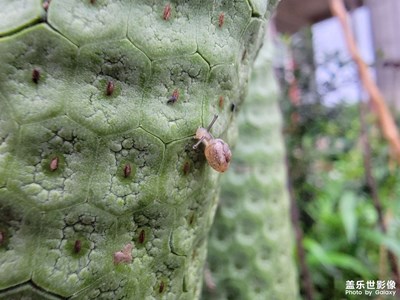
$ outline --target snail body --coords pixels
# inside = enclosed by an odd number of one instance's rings
[[[196,132],[195,139],[200,140],[192,148],[196,149],[200,143],[203,143],[205,147],[204,152],[206,158],[209,165],[215,170],[219,172],[224,172],[228,169],[231,159],[232,155],[228,144],[221,139],[215,139],[209,132],[212,126],[218,117],[219,116],[215,115],[213,120],[210,124],[207,129],[202,127],[198,128]]]

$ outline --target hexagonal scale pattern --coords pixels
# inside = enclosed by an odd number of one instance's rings
[[[40,287],[65,297],[71,296],[74,292],[85,288],[111,272],[114,268],[112,257],[115,250],[116,225],[116,219],[112,216],[88,205],[84,204],[65,209],[43,213],[42,217],[41,232],[33,260],[32,280]]]
[[[17,33],[14,35],[1,39],[0,46],[0,64],[2,67],[0,74],[0,88],[1,94],[9,104],[13,108],[16,120],[20,122],[32,122],[52,117],[62,112],[64,104],[70,100],[68,89],[69,84],[75,70],[77,48],[67,40],[55,32],[48,26],[44,24],[40,24]],[[33,80],[33,73],[35,69],[38,73],[37,84]]]
[[[41,0],[17,0],[13,1],[2,1],[1,4],[2,9],[0,11],[0,36],[6,35],[16,31],[21,28],[37,21],[42,17],[42,12],[43,12]]]
[[[265,15],[269,12],[260,0],[256,6],[245,0],[207,2],[179,0],[162,3],[158,1],[104,0],[70,1],[52,0],[45,11],[42,1],[17,0],[5,7],[16,13],[0,12],[0,261],[0,299],[29,297],[35,299],[193,299],[200,297],[202,270],[207,246],[206,239],[217,205],[219,174],[207,166],[202,147],[193,151],[193,136],[199,126],[206,127],[216,113],[220,116],[212,131],[215,136],[228,139],[236,116],[229,106],[239,104],[245,93],[249,68],[260,43]],[[129,245],[128,261],[118,263],[114,258]],[[221,12],[225,20],[220,25]]]
[[[52,0],[48,12],[48,22],[58,31],[65,36],[75,44],[80,45],[88,43],[120,40],[126,36],[128,18],[131,8],[130,1],[126,0],[107,0],[85,1],[74,1]]]
[[[144,87],[150,76],[150,61],[143,53],[131,44],[128,40],[124,39],[110,43],[98,43],[81,46],[77,59],[77,63],[80,67],[76,69],[74,80],[70,84],[69,92],[70,99],[66,104],[67,114],[74,120],[101,135],[121,132],[138,127],[141,114],[141,106]],[[110,81],[113,86],[113,91],[106,90]]]
[[[135,211],[143,208],[151,204],[156,200],[158,196],[160,170],[164,157],[164,145],[159,139],[140,128],[132,131],[114,136],[110,136],[101,140],[97,156],[98,162],[92,178],[90,203],[112,213],[119,215],[124,214],[129,211]],[[130,168],[129,175],[126,168]]]
[[[4,189],[0,189],[0,197],[1,201],[0,210],[0,232],[1,236],[0,249],[0,262],[1,266],[0,279],[0,290],[22,283],[30,279],[32,268],[32,256],[27,254],[35,252],[40,227],[38,218],[38,211],[30,210],[28,206],[24,205],[23,200],[8,192]]]
[[[8,176],[8,189],[21,196],[33,206],[43,209],[50,209],[66,207],[76,203],[81,203],[87,200],[91,174],[96,162],[97,140],[91,132],[80,126],[66,117],[60,117],[36,123],[22,125],[19,131],[17,147],[9,165]],[[53,170],[51,165],[53,160],[57,160],[57,168]]]

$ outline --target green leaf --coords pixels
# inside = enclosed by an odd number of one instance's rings
[[[331,273],[335,272],[335,268],[350,270],[358,274],[364,278],[371,278],[371,272],[366,268],[362,262],[350,255],[344,253],[336,252],[330,252],[325,249],[317,242],[311,239],[306,239],[303,241],[305,249],[310,253],[308,259],[310,264],[321,264]]]
[[[378,245],[383,245],[396,254],[394,255],[400,256],[400,241],[395,237],[385,235],[378,231],[372,231],[365,235],[366,239],[371,241],[377,244]]]
[[[348,241],[351,243],[355,242],[357,231],[357,224],[358,222],[356,212],[357,200],[357,196],[353,192],[347,191],[341,196],[339,202],[339,206],[340,216],[342,220],[346,235]]]

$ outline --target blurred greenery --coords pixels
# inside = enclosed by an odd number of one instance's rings
[[[306,251],[306,260],[315,289],[315,299],[360,299],[360,296],[345,295],[346,280],[393,280],[387,260],[383,254],[385,247],[391,250],[400,257],[400,205],[398,200],[400,193],[400,171],[390,159],[387,143],[381,138],[374,119],[369,115],[367,119],[368,142],[371,148],[371,157],[372,173],[377,183],[378,193],[388,227],[387,235],[382,234],[379,228],[378,217],[365,176],[363,148],[358,104],[351,105],[341,104],[331,107],[326,107],[319,103],[294,106],[288,100],[281,102],[286,120],[286,140],[288,152],[289,172],[296,202],[300,211],[300,221],[304,234],[303,245]]]

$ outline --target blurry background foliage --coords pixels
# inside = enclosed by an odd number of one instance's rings
[[[379,227],[377,210],[374,206],[370,188],[366,177],[364,149],[361,137],[362,133],[360,118],[360,99],[354,99],[353,103],[339,102],[333,105],[325,105],[321,100],[321,90],[326,92],[341,88],[349,82],[343,79],[348,75],[339,72],[353,62],[335,53],[327,53],[326,66],[331,69],[334,65],[336,80],[325,81],[317,87],[314,75],[315,66],[313,58],[310,29],[306,29],[288,38],[281,38],[287,55],[293,59],[290,74],[283,68],[276,68],[282,91],[281,108],[284,114],[285,124],[284,132],[287,149],[289,175],[293,191],[294,199],[299,209],[300,225],[304,235],[302,241],[305,251],[305,261],[311,275],[314,299],[361,299],[360,296],[345,295],[346,280],[388,280],[393,279],[388,262],[386,249],[391,250],[398,258],[400,254],[400,195],[400,170],[391,159],[387,143],[381,136],[377,127],[377,121],[369,109],[365,116],[368,141],[371,152],[370,160],[372,175],[376,182],[378,196],[381,202],[388,233],[383,235]],[[299,278],[303,297],[308,299],[304,284],[304,278]],[[358,77],[350,76],[348,80],[358,80]]]

